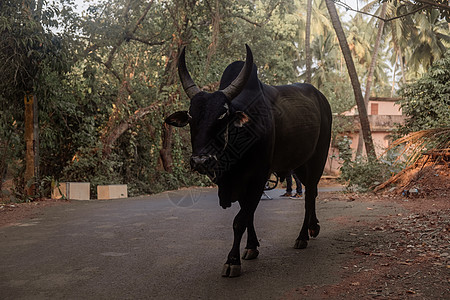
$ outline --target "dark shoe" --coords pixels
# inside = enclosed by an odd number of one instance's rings
[[[294,199],[300,199],[304,196],[300,193],[301,194],[297,193],[291,197],[289,198]]]
[[[281,195],[281,197],[290,197],[293,195],[290,193],[286,192],[286,193]]]

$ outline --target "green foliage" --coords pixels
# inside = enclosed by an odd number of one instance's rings
[[[403,112],[408,118],[405,124],[399,128],[399,133],[404,134],[416,131],[428,129],[450,127],[450,51],[447,51],[445,57],[435,62],[424,76],[415,82],[407,85],[400,92],[403,98],[400,102]]]
[[[340,158],[343,162],[341,169],[340,168],[341,174],[338,180],[347,185],[347,190],[351,190],[361,192],[366,192],[372,189],[377,185],[387,180],[392,174],[393,170],[390,162],[381,160],[369,160],[365,157],[356,157],[356,159],[351,158],[353,154],[350,148],[350,140],[344,135],[337,143]]]
[[[29,93],[36,95],[41,107],[46,107],[45,99],[51,101],[56,99],[47,95],[46,91],[57,91],[61,84],[65,74],[70,68],[70,63],[68,59],[68,52],[60,38],[48,29],[57,26],[58,10],[55,6],[37,7],[35,1],[27,0],[23,1],[13,0],[0,1],[0,62],[0,105],[1,109],[0,126],[0,171],[2,183],[5,176],[13,177],[15,182],[15,192],[10,196],[14,199],[24,199],[23,188],[32,183],[23,181],[25,145],[23,138],[24,132],[24,94]],[[44,133],[42,140],[44,147],[46,143],[46,114],[41,114],[39,119],[43,125]],[[55,100],[60,101],[61,97]]]

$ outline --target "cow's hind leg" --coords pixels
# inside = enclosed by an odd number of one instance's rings
[[[303,224],[299,235],[295,243],[294,248],[298,249],[302,249],[307,247],[309,236],[315,237],[319,234],[320,228],[316,215],[315,210],[315,202],[317,194],[317,184],[312,186],[305,186],[305,216]]]
[[[317,165],[317,159],[314,158],[301,168],[295,170],[295,172],[305,186],[305,215],[302,227],[298,237],[293,248],[302,249],[307,247],[309,236],[314,237],[318,236],[320,229],[319,222],[316,216],[316,198],[318,194],[318,190],[317,186],[321,176],[323,168],[319,168],[321,164]]]
[[[315,206],[317,194],[317,185],[315,188],[316,197],[315,195],[313,203],[313,208],[311,209],[311,213],[308,227],[309,235],[314,238],[318,236],[320,231],[320,225],[318,224],[319,222],[316,215],[316,208]]]
[[[328,125],[324,123],[321,127],[321,136],[318,142],[316,152],[305,165],[295,170],[295,172],[305,186],[305,216],[302,228],[296,241],[294,247],[298,249],[306,248],[308,243],[309,237],[317,237],[320,230],[319,222],[316,216],[316,198],[318,194],[318,190],[317,186],[321,177],[327,159],[330,136],[331,120]]]

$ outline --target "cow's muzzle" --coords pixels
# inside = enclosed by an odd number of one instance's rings
[[[214,155],[193,155],[192,157],[191,155],[190,163],[192,170],[199,172],[201,174],[207,175],[211,177],[214,177],[214,169],[216,168],[217,164],[217,157]]]

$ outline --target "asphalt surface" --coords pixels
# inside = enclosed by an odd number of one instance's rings
[[[267,192],[274,200],[262,200],[256,213],[255,226],[261,244],[259,257],[251,261],[243,261],[241,278],[224,278],[220,276],[222,267],[232,243],[232,221],[239,208],[237,204],[226,210],[218,206],[217,189],[205,188],[171,192],[145,197],[100,201],[73,201],[68,204],[46,208],[36,217],[0,229],[0,299],[239,299],[281,299],[305,285],[325,285],[339,282],[339,271],[351,254],[352,250],[348,242],[350,229],[341,221],[346,218],[376,219],[381,209],[368,209],[365,203],[339,201],[322,197],[320,189],[316,211],[322,228],[319,237],[310,241],[307,249],[293,249],[294,242],[300,230],[304,214],[304,201],[278,197],[284,190],[274,190]],[[241,248],[245,246],[245,235]]]

